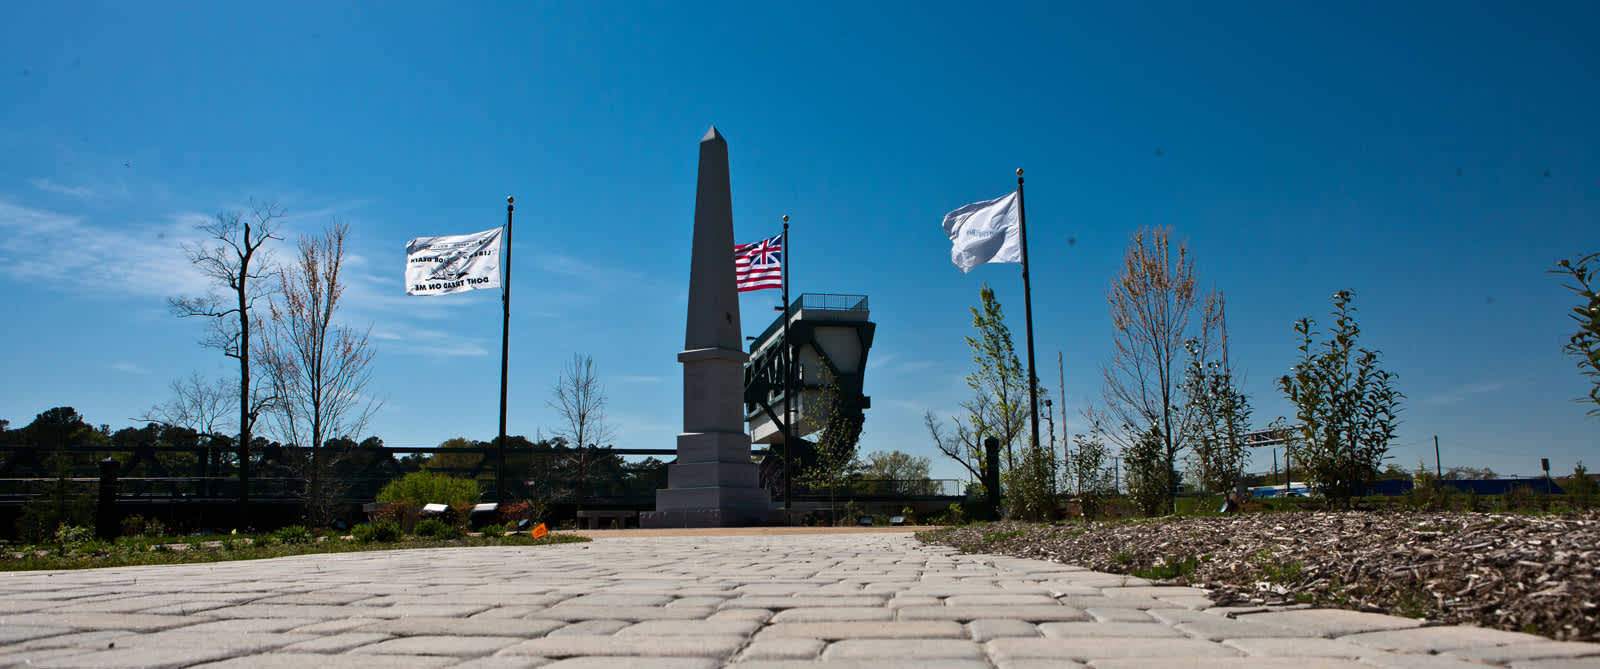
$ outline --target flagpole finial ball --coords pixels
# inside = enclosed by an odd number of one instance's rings
[[[790,220],[788,215],[783,215],[782,217],[782,221],[786,223]]]
[[[508,204],[513,204],[514,202],[514,197],[509,195],[506,199]]]
[[[1021,168],[1017,168],[1016,171],[1017,176],[1023,176],[1023,169]]]

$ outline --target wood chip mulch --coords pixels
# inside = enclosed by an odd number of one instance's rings
[[[1106,572],[1131,574],[1206,588],[1219,606],[1306,603],[1541,634],[1559,640],[1600,641],[1600,512],[1542,516],[1443,512],[1352,512],[1248,513],[1231,516],[1054,524],[997,523],[944,529],[917,535],[924,542],[950,545],[963,550],[1051,560]]]

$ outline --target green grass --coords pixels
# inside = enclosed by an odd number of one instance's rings
[[[180,564],[275,558],[295,555],[423,548],[487,546],[533,546],[591,541],[578,535],[554,533],[535,539],[525,533],[501,537],[466,537],[450,540],[435,540],[411,537],[392,543],[365,543],[334,537],[303,543],[286,543],[264,536],[228,535],[217,537],[157,538],[140,537],[123,539],[113,542],[89,541],[67,546],[44,545],[0,548],[0,571],[61,570],[143,565]]]

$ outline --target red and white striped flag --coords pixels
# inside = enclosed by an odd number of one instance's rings
[[[783,234],[754,243],[736,246],[734,250],[737,291],[742,292],[766,289],[783,289],[782,261],[783,245]]]

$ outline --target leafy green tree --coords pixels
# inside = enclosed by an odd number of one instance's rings
[[[1334,293],[1334,326],[1327,341],[1319,343],[1313,320],[1304,317],[1294,327],[1300,338],[1300,360],[1290,374],[1280,378],[1277,384],[1297,410],[1298,427],[1292,436],[1298,463],[1311,484],[1332,500],[1347,500],[1361,493],[1375,479],[1397,429],[1402,394],[1393,387],[1395,375],[1380,366],[1380,352],[1356,347],[1359,333],[1351,291]]]
[[[1486,480],[1498,478],[1498,474],[1488,467],[1455,466],[1445,470],[1443,477],[1446,480]]]
[[[1588,409],[1588,415],[1600,416],[1600,294],[1596,290],[1595,280],[1600,274],[1600,251],[1570,260],[1561,260],[1552,272],[1570,277],[1573,282],[1566,286],[1578,296],[1579,304],[1572,309],[1570,316],[1578,325],[1578,331],[1570,337],[1563,350],[1568,355],[1577,359],[1577,365],[1582,374],[1590,378],[1592,384],[1587,397],[1576,400],[1581,403],[1596,405]]]
[[[877,494],[909,496],[933,494],[934,484],[930,477],[931,465],[930,458],[915,456],[895,450],[872,452],[865,457],[861,474],[863,478],[872,480],[877,483],[871,491]]]
[[[965,379],[974,397],[962,405],[968,411],[968,423],[964,426],[958,422],[956,430],[968,429],[975,436],[970,441],[980,445],[983,437],[992,436],[1000,441],[1003,454],[1002,468],[1008,471],[1017,465],[1014,446],[1021,436],[1029,421],[1028,403],[1029,393],[1028,380],[1015,350],[1011,334],[1004,320],[1003,308],[995,298],[994,291],[985,283],[980,291],[980,306],[971,308],[973,323],[978,335],[965,338],[971,352],[974,369]],[[1045,388],[1039,387],[1039,394],[1045,394]]]
[[[813,448],[815,458],[802,474],[810,483],[824,485],[829,491],[830,513],[837,523],[837,489],[859,470],[860,464],[857,460],[857,448],[862,429],[862,418],[860,413],[847,410],[840,395],[841,391],[831,372],[829,362],[824,355],[820,365],[823,377],[817,399],[816,415],[820,417],[822,430]]]
[[[424,465],[426,469],[455,476],[471,477],[475,474],[481,475],[484,468],[485,454],[480,450],[470,450],[485,448],[487,444],[462,437],[455,437],[441,442],[436,448],[445,450],[430,455]]]
[[[440,503],[455,507],[471,506],[478,501],[480,493],[477,482],[471,479],[437,475],[427,471],[412,472],[384,486],[377,496],[376,501],[405,503],[418,506],[430,503]]]
[[[1193,338],[1184,345],[1189,357],[1183,388],[1186,406],[1193,412],[1185,441],[1189,446],[1188,470],[1199,488],[1208,493],[1226,495],[1231,493],[1242,475],[1249,456],[1243,437],[1247,431],[1252,410],[1249,400],[1238,388],[1229,362],[1223,303],[1221,294],[1214,294],[1208,301],[1206,312],[1218,325],[1220,358],[1206,360],[1203,346]]]

